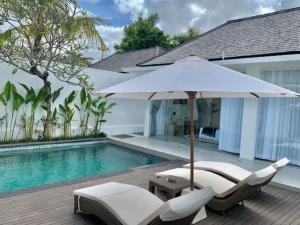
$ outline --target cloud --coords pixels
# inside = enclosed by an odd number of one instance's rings
[[[300,0],[222,0],[146,0],[114,0],[115,6],[120,13],[129,13],[132,19],[136,18],[137,14],[141,12],[145,15],[149,15],[153,13],[158,13],[160,18],[159,27],[169,34],[177,34],[186,31],[190,26],[197,30],[206,31],[215,27],[229,20],[261,14],[269,13],[277,10],[299,6],[300,6]]]
[[[117,9],[120,13],[127,14],[129,13],[130,14],[132,19],[134,20],[137,16],[139,13],[143,13],[143,15],[147,15],[147,8],[145,8],[145,0],[114,0],[115,5]]]
[[[157,26],[169,34],[172,35],[184,32],[189,28],[192,27],[197,30],[204,32],[224,23],[229,20],[251,16],[261,14],[269,13],[278,10],[300,6],[300,0],[218,0],[139,0],[113,0],[114,6],[117,11],[122,14],[129,14],[132,21],[136,19],[137,15],[142,12],[145,17],[153,13],[158,13],[160,18],[159,24]],[[114,52],[114,45],[120,42],[123,36],[123,27],[103,26],[98,26],[99,31],[110,50],[104,55],[106,56]],[[101,55],[98,50],[92,50],[92,56],[99,59]],[[96,2],[100,0],[84,0]]]
[[[260,14],[264,14],[273,12],[276,10],[272,7],[266,7],[260,6],[257,11],[259,15]]]

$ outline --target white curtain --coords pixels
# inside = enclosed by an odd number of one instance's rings
[[[300,123],[299,125],[300,117],[300,98],[270,98],[268,99],[260,99],[259,103],[258,118],[258,127],[256,147],[256,157],[258,158],[270,160],[277,160],[283,157],[288,157],[292,164],[300,165]],[[262,73],[261,78],[267,81],[278,85],[297,92],[300,92],[300,71],[266,71]]]
[[[157,132],[157,114],[160,108],[161,104],[162,101],[157,100],[155,101],[151,101],[151,110],[150,114],[151,118],[150,117],[151,121],[150,129],[151,131],[151,136],[155,136]]]
[[[240,145],[241,127],[242,123],[243,103],[243,99],[237,98],[239,99],[229,98],[222,98],[221,103],[220,127],[219,142],[219,148],[220,150],[229,152],[234,153],[239,153],[240,151]]]
[[[166,118],[167,114],[167,100],[163,100],[160,106],[159,110],[156,115],[156,135],[165,135]]]

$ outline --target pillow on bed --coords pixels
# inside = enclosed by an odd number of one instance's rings
[[[196,190],[192,192],[173,199],[167,201],[161,209],[160,218],[163,221],[172,221],[181,219],[191,215],[199,210],[209,201],[215,196],[215,194],[211,187],[207,187],[209,188],[204,188],[200,190]]]

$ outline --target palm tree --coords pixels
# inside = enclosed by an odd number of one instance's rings
[[[11,28],[0,34],[0,60],[8,63],[16,67],[15,72],[20,69],[41,79],[43,83],[43,87],[47,94],[46,101],[46,106],[47,110],[43,134],[44,138],[49,139],[52,133],[51,123],[53,114],[51,109],[53,94],[51,88],[51,84],[48,78],[52,74],[58,79],[69,84],[78,85],[91,88],[86,75],[82,72],[82,68],[89,64],[89,60],[83,54],[91,44],[97,44],[100,50],[104,51],[107,49],[101,37],[96,28],[97,24],[102,23],[102,19],[90,16],[84,11],[78,8],[76,0],[53,0],[49,1],[41,0],[0,0],[0,22],[8,24]]]

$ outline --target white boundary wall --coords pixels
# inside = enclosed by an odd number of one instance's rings
[[[102,129],[105,132],[110,135],[115,134],[139,132],[143,132],[144,128],[144,119],[146,102],[142,101],[113,99],[109,101],[117,103],[117,105],[112,108],[112,113],[107,115],[106,118],[107,122],[103,124]],[[34,88],[36,90],[40,89],[43,85],[41,79],[26,73],[20,70],[15,74],[12,74],[13,67],[5,63],[0,63],[0,90],[2,90],[6,82],[10,81],[15,84],[19,92],[25,94],[22,87],[17,83],[23,83]],[[92,83],[94,84],[95,90],[99,90],[132,78],[137,76],[139,74],[133,73],[129,74],[117,73],[90,68],[86,68],[85,73],[89,75]],[[50,76],[50,80],[52,85],[52,90],[55,90],[61,87],[64,87],[59,98],[57,100],[54,106],[58,106],[58,104],[62,103],[64,98],[74,90],[78,91],[82,88],[67,84],[58,80],[54,76]],[[72,124],[72,134],[78,133],[78,121],[79,121],[77,109]],[[36,119],[40,119],[45,113],[40,109],[36,114]],[[0,117],[4,116],[4,109],[2,104],[0,102]],[[91,120],[89,124],[91,130],[95,122]],[[22,136],[20,133],[18,137]]]

